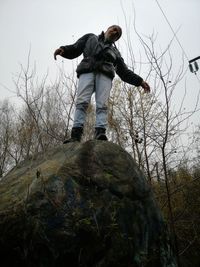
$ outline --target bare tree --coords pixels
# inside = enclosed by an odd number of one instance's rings
[[[13,105],[10,104],[8,100],[4,100],[3,102],[0,102],[0,180],[2,176],[3,177],[12,166],[13,164],[13,159],[11,154],[10,153],[11,148],[13,139],[13,132],[15,120],[15,113]]]
[[[26,135],[27,140],[26,145],[26,154],[27,158],[31,154],[43,151],[62,142],[65,134],[68,134],[68,130],[71,125],[73,120],[71,115],[74,110],[74,105],[76,89],[77,86],[76,81],[73,76],[66,76],[62,70],[61,71],[57,81],[52,85],[47,85],[47,74],[39,84],[37,81],[35,68],[30,71],[29,58],[26,69],[21,65],[21,71],[15,83],[17,94],[20,97],[24,104],[23,111],[19,115],[19,121],[28,127],[28,129],[23,130],[29,133],[29,136]]]

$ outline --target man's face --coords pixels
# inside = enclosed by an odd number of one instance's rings
[[[111,26],[113,27],[109,27],[105,33],[105,38],[109,41],[114,42],[119,39],[121,34],[120,35],[120,31],[119,27],[115,26]]]

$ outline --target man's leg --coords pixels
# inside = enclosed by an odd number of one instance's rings
[[[74,121],[73,127],[83,127],[85,122],[86,116],[86,112],[89,104],[91,100],[91,97],[94,91],[95,81],[95,77],[94,73],[88,73],[84,74],[81,74],[79,78],[78,88],[77,91],[76,108],[75,112]]]
[[[91,99],[91,97],[94,91],[94,85],[95,87],[94,78],[95,77],[94,73],[88,73],[84,74],[80,74],[79,80],[77,92],[76,107],[75,111],[73,127],[71,133],[71,138],[67,140],[66,140],[62,143],[66,143],[76,141],[80,141],[83,133],[83,129],[86,117],[86,112]]]
[[[108,112],[108,101],[110,94],[110,93],[112,86],[112,79],[108,77],[101,73],[97,73],[96,76],[95,84],[96,92],[95,90],[96,108],[96,117],[95,134],[95,138],[99,140],[107,140],[106,133],[107,122]]]

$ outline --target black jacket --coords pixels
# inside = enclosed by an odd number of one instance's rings
[[[79,56],[83,53],[83,59],[77,67],[76,71],[78,76],[83,73],[87,73],[91,72],[96,71],[103,73],[112,79],[115,77],[115,71],[123,81],[136,86],[140,86],[143,80],[142,78],[133,72],[134,71],[129,70],[115,45],[112,43],[105,42],[104,37],[103,31],[101,35],[97,36],[91,33],[87,34],[82,37],[75,43],[71,45],[61,46],[64,50],[63,57],[69,59],[73,59]]]

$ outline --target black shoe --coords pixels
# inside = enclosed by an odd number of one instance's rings
[[[106,133],[106,129],[104,128],[97,127],[96,129],[95,127],[95,139],[98,140],[102,140],[107,141],[108,139],[105,133]]]
[[[64,140],[63,143],[64,144],[72,142],[78,142],[76,141],[80,142],[78,139],[74,138],[71,138]]]
[[[71,138],[64,140],[63,143],[64,144],[72,142],[78,142],[76,141],[80,142],[81,140],[81,139],[83,132],[83,128],[81,127],[73,127],[71,133]]]

